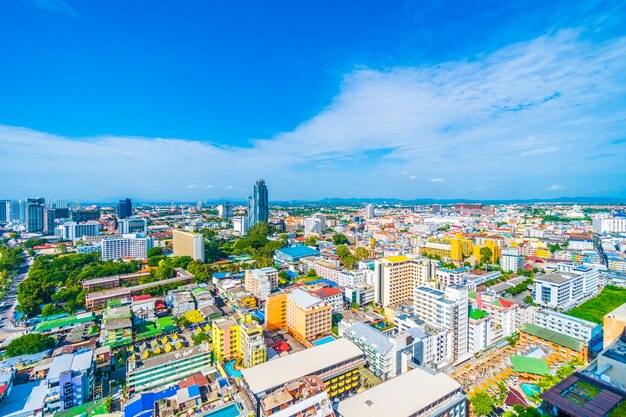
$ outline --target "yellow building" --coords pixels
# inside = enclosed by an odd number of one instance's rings
[[[266,301],[265,310],[265,315],[266,325],[268,330],[274,330],[282,328],[286,328],[286,307],[287,293],[277,293],[269,296]]]
[[[413,304],[414,296],[414,289],[418,286],[426,285],[430,278],[430,260],[418,257],[398,256],[392,256],[375,261],[374,271],[375,289],[374,301],[385,308],[403,303]]]
[[[495,241],[491,240],[487,240],[484,245],[476,246],[473,247],[473,255],[477,260],[481,260],[480,251],[483,247],[487,247],[491,250],[492,254],[490,261],[490,263],[497,263],[501,255],[501,250]]]
[[[545,248],[539,248],[535,250],[535,256],[537,257],[546,259],[551,257],[551,252],[549,249]]]
[[[191,233],[181,230],[173,230],[173,252],[174,256],[189,256],[195,260],[200,260],[205,261],[205,252],[204,237],[200,234]]]
[[[609,346],[622,335],[626,326],[626,303],[619,307],[604,316],[603,324],[604,342],[604,346],[605,348]]]
[[[243,367],[251,367],[267,361],[266,348],[263,337],[263,330],[261,325],[249,315],[245,315],[236,320],[231,317],[223,317],[212,322],[212,334],[213,350],[215,359],[221,361],[240,360]]]
[[[286,306],[286,327],[290,334],[297,340],[303,343],[330,334],[332,327],[332,306],[327,303],[303,290],[297,289],[287,295]]]

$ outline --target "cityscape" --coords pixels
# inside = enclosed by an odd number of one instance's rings
[[[7,65],[0,63],[0,417],[626,417],[626,4],[604,1],[486,3],[453,0],[381,2],[189,2],[22,0],[0,4],[0,50]]]

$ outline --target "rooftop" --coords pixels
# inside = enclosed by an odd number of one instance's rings
[[[529,357],[517,355],[511,355],[510,358],[513,370],[517,373],[525,373],[537,375],[547,376],[551,376],[550,370],[548,364],[545,360]]]
[[[383,259],[391,263],[399,263],[409,261],[410,259],[409,257],[401,255],[397,256],[391,256]]]
[[[304,308],[310,308],[324,302],[316,297],[303,290],[299,289],[295,289],[295,290],[291,292],[288,296],[288,300]]]
[[[299,258],[307,256],[319,255],[320,253],[319,251],[311,248],[307,246],[300,245],[296,245],[291,247],[279,249],[275,252],[279,252],[287,256]]]
[[[425,408],[457,392],[460,399],[464,397],[459,384],[451,378],[442,373],[433,375],[422,369],[417,368],[345,400],[341,401],[338,405],[338,412],[343,417],[373,417],[377,416],[394,417],[405,417],[416,415]]]
[[[560,333],[529,323],[521,325],[519,330],[539,338],[559,345],[576,351],[580,351],[585,347],[585,343]]]
[[[321,370],[345,361],[362,358],[363,354],[360,349],[347,339],[338,339],[331,342],[320,345],[246,369],[242,370],[243,379],[253,393],[259,394],[281,386],[285,383],[307,375],[313,374]]]
[[[565,272],[556,272],[541,276],[535,278],[535,281],[541,281],[556,284],[561,284],[567,282],[573,278],[578,276],[577,275]]]
[[[393,344],[387,336],[373,327],[365,323],[357,322],[348,328],[345,332],[351,335],[355,339],[363,339],[366,343],[377,347],[379,353],[384,356],[393,348]]]

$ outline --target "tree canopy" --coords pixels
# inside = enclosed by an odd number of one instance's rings
[[[480,392],[469,399],[473,407],[474,414],[478,416],[489,416],[494,411],[495,405],[493,398],[488,394],[484,392]]]
[[[491,249],[487,247],[482,247],[480,250],[480,261],[485,264],[486,264],[490,263],[492,259],[493,253]]]
[[[343,234],[335,234],[333,237],[333,243],[336,245],[348,244],[349,242],[348,238]]]
[[[7,345],[5,353],[7,357],[10,357],[29,354],[33,354],[54,348],[56,342],[54,338],[44,335],[36,333],[30,333],[17,338],[13,340]]]

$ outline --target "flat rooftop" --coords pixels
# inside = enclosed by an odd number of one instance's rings
[[[423,409],[460,390],[461,386],[447,375],[440,373],[433,375],[422,369],[417,368],[410,371],[345,400],[341,401],[338,405],[338,414],[343,417],[376,417],[380,416],[391,417],[406,417],[418,414]],[[459,400],[465,395],[459,391]]]
[[[574,274],[563,272],[556,272],[549,274],[545,275],[535,278],[535,281],[541,281],[556,284],[561,284],[567,282],[577,276]]]
[[[363,354],[359,348],[347,339],[338,339],[333,341],[258,365],[241,371],[244,379],[251,391],[256,395],[281,386],[287,382],[309,375],[342,362],[363,357]]]

